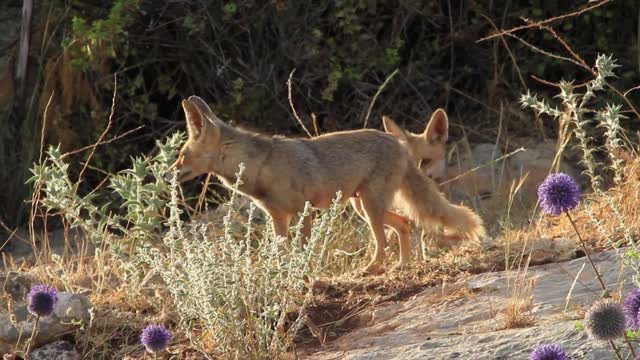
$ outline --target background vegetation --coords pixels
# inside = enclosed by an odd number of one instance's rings
[[[587,79],[591,74],[535,51],[526,42],[550,52],[566,55],[564,48],[546,31],[515,32],[514,37],[478,42],[479,38],[501,28],[522,24],[521,18],[541,19],[575,10],[575,1],[527,0],[503,1],[377,1],[373,0],[293,1],[183,1],[159,2],[136,0],[104,1],[54,1],[36,4],[32,28],[28,90],[23,98],[12,97],[2,104],[0,142],[0,180],[6,189],[0,195],[0,218],[10,227],[25,223],[29,189],[25,184],[31,164],[38,158],[43,116],[50,99],[44,135],[45,143],[61,144],[63,153],[94,143],[106,129],[104,140],[141,126],[145,127],[97,152],[81,186],[97,184],[103,177],[92,166],[113,174],[130,163],[127,155],[157,151],[154,141],[183,126],[179,106],[180,99],[195,93],[206,99],[221,116],[270,133],[304,134],[295,121],[288,102],[286,80],[294,68],[292,100],[308,128],[312,128],[310,113],[315,114],[319,132],[362,127],[374,94],[389,75],[398,70],[372,108],[367,127],[380,128],[380,114],[389,114],[408,127],[417,130],[435,107],[445,107],[453,119],[452,135],[458,138],[464,134],[478,140],[492,139],[497,132],[541,137],[554,134],[553,126],[541,127],[513,101],[528,87],[543,93],[556,90],[533,79],[532,75],[555,82],[561,79]],[[598,53],[614,53],[623,67],[617,80],[623,89],[639,80],[638,10],[636,0],[617,0],[580,16],[553,23],[554,28],[592,65]],[[108,127],[115,72],[118,78],[115,115]],[[78,172],[89,151],[72,156],[72,172]],[[19,14],[22,1],[8,1],[3,7]],[[3,48],[10,59],[15,59],[17,40]],[[508,114],[499,131],[498,119],[501,103]]]
[[[518,185],[514,183],[495,210],[503,220],[486,225],[501,229],[492,247],[464,246],[451,250],[425,249],[422,260],[403,275],[361,279],[348,275],[366,262],[369,231],[350,211],[334,206],[317,215],[309,247],[285,251],[270,230],[269,219],[239,198],[211,213],[206,205],[219,200],[215,190],[196,181],[181,187],[163,177],[183,138],[177,131],[184,126],[179,101],[195,93],[205,98],[222,118],[267,132],[307,136],[293,114],[292,105],[313,134],[365,127],[380,128],[380,115],[389,114],[410,130],[421,130],[432,109],[443,106],[451,116],[452,139],[496,142],[504,152],[512,150],[507,142],[516,136],[557,139],[557,156],[574,144],[593,190],[576,213],[592,249],[634,247],[621,258],[638,273],[637,231],[638,168],[638,91],[633,87],[640,83],[640,10],[635,0],[589,2],[528,0],[497,1],[377,1],[373,0],[156,2],[139,0],[95,1],[51,1],[34,7],[26,91],[21,93],[11,73],[16,61],[22,1],[12,0],[0,12],[0,177],[0,219],[6,230],[30,225],[33,256],[22,262],[4,261],[5,270],[28,271],[43,283],[87,295],[94,305],[95,319],[73,335],[75,345],[86,357],[101,358],[144,357],[137,337],[144,323],[165,323],[176,335],[171,351],[180,357],[273,358],[297,351],[297,345],[324,343],[353,328],[348,319],[372,304],[403,299],[428,287],[450,283],[467,274],[502,269],[515,271],[511,307],[506,309],[505,328],[532,325],[530,291],[525,274],[538,238],[550,234],[567,234],[567,221],[538,217],[532,205],[520,211],[527,226],[521,228],[509,222]],[[64,245],[48,241],[47,228],[63,228]],[[590,7],[594,9],[535,26],[530,23]],[[528,28],[483,40],[500,30],[528,24]],[[294,229],[298,242],[300,223]]]

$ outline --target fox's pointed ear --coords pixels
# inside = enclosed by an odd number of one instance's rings
[[[391,118],[387,116],[383,116],[383,124],[385,131],[400,140],[406,141],[407,137],[405,131],[394,122]]]
[[[182,105],[185,115],[186,119],[189,138],[194,139],[198,139],[204,132],[206,128],[206,122],[204,117],[202,113],[195,104],[188,100],[183,100]]]
[[[201,98],[195,95],[191,95],[187,100],[197,107],[200,113],[204,115],[205,121],[208,120],[212,123],[215,124],[216,121],[221,121],[213,112],[207,103]]]
[[[448,117],[446,113],[443,109],[439,108],[433,114],[430,119],[424,132],[424,135],[428,141],[433,142],[446,142],[448,138]]]

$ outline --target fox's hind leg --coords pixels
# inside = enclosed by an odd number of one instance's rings
[[[353,207],[356,211],[359,216],[360,216],[368,225],[369,221],[363,209],[362,205],[362,201],[358,194],[358,197],[351,197],[350,201]],[[386,236],[385,238],[385,243],[381,245],[383,249],[387,247]]]
[[[399,243],[399,262],[393,267],[399,269],[409,264],[411,260],[411,258],[410,224],[409,219],[391,211],[386,211],[384,218],[385,225],[391,226],[398,235]]]

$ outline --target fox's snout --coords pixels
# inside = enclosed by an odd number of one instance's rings
[[[174,170],[177,170],[177,182],[181,183],[188,180],[196,176],[192,176],[192,171],[189,166],[184,165],[184,159],[181,155],[167,170],[164,176],[165,180],[170,181],[172,178]]]
[[[433,179],[437,182],[445,181],[447,177],[447,167],[446,160],[443,159],[438,161],[430,167],[424,170],[426,176]]]

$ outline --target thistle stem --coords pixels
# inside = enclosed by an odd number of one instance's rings
[[[26,350],[25,355],[25,360],[29,360],[30,356],[30,352],[31,350],[32,344],[38,331],[39,325],[40,316],[37,316],[34,325],[31,336],[28,341]]]
[[[608,291],[604,282],[590,255],[586,245],[575,223],[570,215],[568,211],[565,213],[574,229],[582,246],[586,256],[590,264],[593,269],[600,284],[604,292],[604,296],[608,296]],[[621,356],[618,349],[613,341],[609,339],[609,343],[615,354],[617,359],[622,360]]]
[[[569,213],[570,212],[565,212],[576,233],[585,253],[588,260],[595,273],[598,280],[606,296],[608,295],[608,291],[604,282],[590,255],[586,245],[575,223]]]
[[[619,355],[619,351],[615,345],[613,341],[614,340],[609,340],[609,343],[615,354],[617,359],[620,360],[622,360],[622,358],[620,354]]]
[[[638,358],[636,356],[636,353],[629,339],[625,333],[625,341],[632,355],[632,358],[634,359]]]

